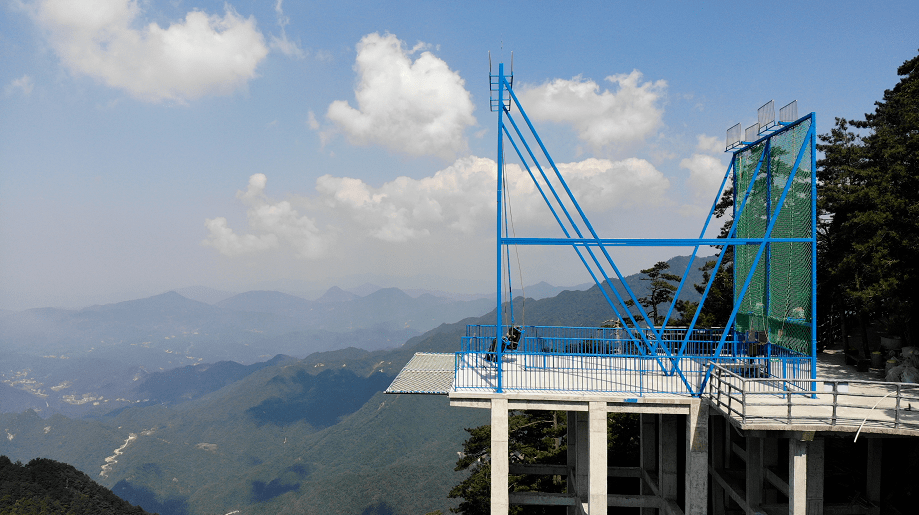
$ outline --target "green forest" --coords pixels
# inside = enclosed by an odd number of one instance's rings
[[[37,458],[24,465],[20,462],[12,462],[5,456],[0,456],[0,515],[141,515],[148,512],[123,500],[109,490],[92,481],[89,477],[72,466],[45,458]]]

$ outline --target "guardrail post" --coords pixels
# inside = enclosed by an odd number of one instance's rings
[[[832,425],[836,425],[837,418],[838,396],[838,382],[833,381],[833,394],[832,417]]]
[[[895,428],[899,428],[900,418],[901,393],[901,388],[899,383],[896,383],[896,392],[897,390],[896,399],[895,422]]]
[[[747,381],[743,380],[741,383],[742,388],[741,392],[742,400],[742,423],[746,424],[746,401]]]
[[[790,390],[786,393],[787,405],[787,422],[790,426],[791,423],[792,415],[792,394]]]

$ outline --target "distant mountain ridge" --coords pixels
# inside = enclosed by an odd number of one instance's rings
[[[416,352],[456,352],[467,324],[494,324],[497,312],[493,307],[489,313],[436,327],[394,349],[371,351],[351,348],[315,353],[296,361],[280,355],[269,362],[250,365],[219,363],[146,374],[137,388],[148,388],[151,404],[138,404],[83,421],[56,416],[44,421],[32,412],[0,415],[0,425],[15,437],[0,440],[0,452],[20,458],[48,452],[96,475],[109,456],[135,434],[102,482],[124,497],[166,515],[243,512],[256,514],[409,513],[447,512],[454,504],[445,495],[465,474],[452,471],[466,434],[462,429],[487,423],[487,410],[450,407],[445,396],[386,395],[380,392]],[[611,317],[611,311],[596,285],[585,291],[569,290],[543,300],[516,298],[514,311],[532,325],[594,326]],[[399,299],[406,294],[394,291],[381,293],[384,299]],[[179,511],[162,510],[166,499]],[[647,282],[634,277],[636,288]]]

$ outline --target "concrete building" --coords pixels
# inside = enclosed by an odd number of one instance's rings
[[[510,505],[565,505],[569,514],[606,514],[608,508],[634,507],[633,512],[671,514],[864,514],[897,513],[885,504],[882,481],[885,460],[891,461],[919,435],[919,415],[911,405],[919,406],[919,385],[882,382],[843,365],[841,353],[820,353],[814,391],[796,390],[787,379],[744,377],[718,366],[701,396],[645,391],[638,395],[630,394],[537,389],[507,389],[499,394],[495,388],[468,388],[460,370],[488,377],[490,363],[472,371],[457,367],[457,354],[417,354],[388,389],[388,393],[433,393],[449,395],[451,405],[491,410],[491,513],[506,514]],[[524,465],[511,463],[508,456],[508,413],[517,410],[563,410],[569,413],[567,466]],[[607,413],[635,413],[640,415],[640,467],[618,467],[607,464]],[[863,482],[845,502],[830,502],[825,498],[828,457],[845,459]],[[551,474],[567,477],[568,493],[508,492],[508,474]],[[609,494],[608,478],[633,478],[640,486],[634,494]],[[584,370],[542,369],[532,372],[541,380],[565,383],[565,375],[582,374]],[[509,354],[502,365],[507,370],[523,366],[526,356]],[[856,437],[868,451],[856,457],[851,443]],[[828,456],[832,451],[844,456]]]

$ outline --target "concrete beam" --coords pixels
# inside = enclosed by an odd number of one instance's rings
[[[507,515],[509,508],[508,483],[509,465],[509,439],[508,432],[509,428],[507,399],[493,398],[491,402],[491,488],[490,496],[491,500],[490,515]]]
[[[774,486],[777,491],[788,497],[789,495],[789,485],[787,480],[780,476],[771,468],[765,468],[765,479]],[[766,501],[765,504],[777,504],[772,502]]]
[[[746,514],[749,510],[743,490],[744,486],[742,476],[729,469],[717,469],[710,466],[709,471],[710,475],[723,489],[741,508]],[[722,515],[725,511],[718,512],[713,512],[718,515]]]
[[[523,492],[513,492],[509,494],[510,505],[529,505],[552,506],[576,506],[578,502],[577,498],[571,494],[563,493],[524,492]]]

